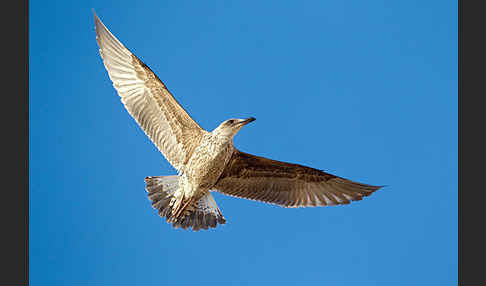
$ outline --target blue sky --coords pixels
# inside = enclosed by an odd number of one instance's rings
[[[457,1],[123,1],[30,1],[30,285],[414,285],[457,285]],[[364,183],[388,186],[362,201],[335,207],[290,209],[214,194],[228,224],[213,230],[196,232],[172,229],[151,207],[144,189],[144,176],[169,175],[176,173],[125,110],[105,71],[96,46],[92,7],[112,32],[132,51],[156,72],[194,119],[205,129],[211,130],[227,118],[253,116],[258,119],[235,136],[235,145],[242,151],[279,160],[303,164]]]

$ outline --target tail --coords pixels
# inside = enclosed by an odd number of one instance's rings
[[[182,215],[174,216],[173,208],[179,209],[180,207],[176,205],[182,201],[176,198],[179,183],[179,176],[154,176],[145,178],[146,185],[146,189],[148,193],[148,198],[152,201],[152,205],[154,209],[158,210],[159,215],[164,218],[176,228],[181,227],[185,229],[192,227],[192,230],[197,231],[201,229],[215,228],[218,224],[225,224],[225,220],[214,199],[210,193],[206,194],[191,207],[185,210]]]

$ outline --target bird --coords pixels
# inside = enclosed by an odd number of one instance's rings
[[[96,38],[102,60],[113,85],[126,109],[167,160],[177,171],[177,175],[161,176],[149,176],[145,178],[145,189],[152,206],[160,216],[175,228],[190,229],[194,231],[212,229],[227,222],[211,193],[217,192],[230,196],[263,202],[289,208],[342,205],[361,200],[383,187],[355,182],[311,167],[269,159],[240,151],[234,145],[233,138],[243,127],[256,120],[252,117],[243,119],[233,118],[226,120],[210,132],[200,127],[190,116],[155,73],[112,34],[94,12]]]

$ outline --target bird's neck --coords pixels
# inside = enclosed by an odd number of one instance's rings
[[[233,139],[236,134],[237,133],[230,132],[227,130],[221,130],[217,129],[210,133],[219,141],[224,142],[233,142]]]

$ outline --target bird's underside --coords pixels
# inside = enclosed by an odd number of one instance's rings
[[[233,136],[245,125],[255,118],[227,120],[212,132],[205,131],[195,122],[175,99],[160,79],[139,59],[117,40],[95,15],[96,38],[105,67],[126,109],[165,157],[178,171],[178,175],[149,177],[145,179],[148,196],[157,212],[175,227],[190,228],[194,230],[213,228],[220,224],[224,224],[225,220],[210,191],[216,191],[231,196],[264,202],[290,208],[297,207],[322,206],[348,204],[370,195],[381,187],[358,183],[309,167],[269,159],[241,152],[233,147]]]

